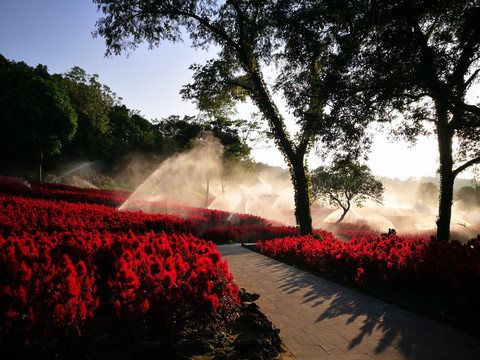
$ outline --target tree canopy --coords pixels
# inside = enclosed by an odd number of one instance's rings
[[[359,164],[348,160],[337,160],[330,166],[321,166],[313,170],[311,179],[312,183],[312,190],[313,198],[327,205],[338,206],[344,211],[336,223],[337,224],[343,220],[353,204],[361,207],[368,199],[378,203],[382,203],[384,188],[382,182],[374,178],[368,166]]]
[[[40,155],[44,154],[42,164],[46,171],[62,171],[63,165],[70,162],[95,162],[95,169],[106,174],[113,175],[124,167],[131,156],[140,155],[149,159],[146,171],[174,154],[189,150],[202,132],[209,132],[218,138],[224,149],[224,166],[222,177],[227,180],[238,166],[251,166],[249,143],[257,131],[243,120],[232,120],[227,117],[186,116],[182,118],[173,115],[165,119],[149,121],[139,113],[120,103],[120,99],[108,87],[98,81],[98,75],[89,75],[81,68],[75,67],[65,74],[49,74],[47,66],[41,64],[34,68],[22,62],[18,63],[0,57],[1,94],[0,105],[2,112],[0,133],[2,156],[0,160],[0,171],[5,174],[25,176],[38,167]]]
[[[480,106],[468,97],[469,92],[480,77],[479,61],[480,57],[480,2],[476,0],[443,1],[415,0],[407,0],[399,2],[373,1],[369,11],[364,15],[367,38],[359,56],[358,77],[362,79],[364,90],[368,97],[403,116],[403,134],[412,139],[426,131],[424,124],[432,124],[438,141],[440,188],[439,211],[437,223],[437,238],[443,240],[449,239],[454,180],[460,172],[480,162]],[[454,142],[458,142],[458,151],[455,152]]]
[[[91,75],[87,74],[82,68],[75,66],[62,77],[62,84],[68,93],[73,104],[75,105],[77,112],[89,118],[92,125],[99,133],[106,134],[109,130],[109,120],[108,115],[111,108],[115,105],[119,105],[121,99],[117,98],[116,94],[110,90],[109,86],[99,83],[97,74]]]
[[[71,140],[75,133],[77,126],[77,115],[68,96],[55,79],[51,77],[42,65],[34,69],[22,62],[17,63],[0,56],[0,108],[2,119],[0,126],[0,147],[2,151],[2,168],[16,168],[19,162],[25,162],[28,166],[36,164],[39,170],[39,179],[42,180],[42,172],[44,156],[59,154],[67,142]]]
[[[291,49],[294,55],[304,54],[304,59],[320,51],[326,43],[341,49],[353,49],[358,44],[356,55],[352,58],[341,55],[330,58],[337,62],[347,59],[345,71],[330,77],[344,84],[337,93],[336,100],[340,102],[347,100],[351,105],[340,109],[359,109],[375,112],[378,120],[385,122],[403,118],[403,124],[394,132],[414,141],[419,135],[428,133],[431,124],[438,141],[440,166],[438,171],[440,178],[439,214],[437,224],[437,238],[447,240],[449,236],[454,180],[462,171],[480,162],[479,142],[480,106],[468,95],[480,78],[480,25],[478,21],[480,2],[467,0],[454,1],[404,0],[395,2],[382,0],[368,1],[347,1],[311,0],[303,1],[301,5],[285,0],[286,18],[291,20],[285,30],[294,34]],[[293,95],[301,98],[303,93],[293,86]],[[338,35],[330,37],[332,27]],[[325,35],[333,40],[329,43],[324,41]],[[458,152],[454,147],[458,143]],[[292,85],[298,80],[294,79]]]
[[[315,38],[321,43],[309,42],[315,48],[304,56],[302,51],[295,51],[296,31],[301,25],[293,26],[296,22],[289,14],[299,14],[303,9],[284,1],[249,1],[231,0],[224,2],[201,0],[176,1],[104,0],[93,0],[104,15],[97,22],[97,29],[94,34],[105,38],[108,55],[117,54],[134,49],[142,42],[147,42],[151,46],[159,46],[162,41],[179,42],[185,33],[189,35],[194,47],[203,48],[213,45],[219,48],[218,56],[201,65],[197,64],[192,65],[194,83],[186,85],[182,92],[184,97],[195,100],[199,109],[223,115],[233,111],[236,102],[249,98],[257,107],[268,124],[271,135],[289,166],[295,193],[295,215],[302,234],[312,233],[310,185],[306,156],[318,137],[328,143],[344,138],[342,134],[348,131],[362,138],[362,121],[365,117],[353,117],[344,102],[332,101],[342,84],[337,75],[342,74],[355,52],[351,41],[338,41],[336,29],[330,17],[322,15],[324,34]],[[271,95],[274,91],[282,95],[290,114],[294,117],[300,130],[294,136],[287,130],[285,114],[281,114],[278,104]],[[264,73],[274,68],[276,74],[272,82],[265,81]],[[286,25],[292,25],[292,32]],[[350,143],[349,149],[356,148]],[[337,144],[345,145],[340,140]]]

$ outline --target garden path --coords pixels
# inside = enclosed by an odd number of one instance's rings
[[[342,359],[374,359],[455,360],[480,359],[480,339],[386,303],[267,257],[236,244],[217,246],[223,258],[226,259],[239,287],[245,288],[248,292],[261,294],[256,302],[267,317],[280,330],[280,334],[285,345],[296,358],[301,360]]]

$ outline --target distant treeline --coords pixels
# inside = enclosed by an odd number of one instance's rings
[[[121,103],[121,99],[104,84],[99,83],[97,75],[89,75],[82,68],[74,67],[66,74],[50,74],[46,65],[39,65],[34,68],[23,62],[10,61],[0,54],[0,172],[4,174],[42,178],[42,172],[54,172],[62,164],[75,161],[94,161],[101,166],[100,171],[110,175],[131,154],[141,153],[158,162],[178,152],[188,150],[202,131],[209,131],[219,138],[225,149],[225,157],[230,160],[249,161],[250,149],[247,143],[247,135],[251,134],[247,121],[213,117],[207,118],[188,116],[183,118],[173,115],[165,119],[148,121],[138,111],[130,109]]]

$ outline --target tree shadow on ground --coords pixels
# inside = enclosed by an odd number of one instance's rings
[[[480,359],[480,339],[420,316],[338,284],[272,259],[266,257],[259,261],[259,266],[266,268],[274,277],[281,295],[285,296],[294,295],[301,298],[299,306],[306,311],[311,312],[313,326],[320,326],[324,324],[335,331],[348,341],[348,350],[359,349],[365,349],[377,358],[389,358],[390,351],[409,359]]]

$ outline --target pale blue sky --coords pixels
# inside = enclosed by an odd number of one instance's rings
[[[46,65],[51,73],[65,73],[75,66],[81,67],[89,74],[99,74],[99,81],[107,85],[123,99],[123,103],[129,108],[138,110],[149,119],[166,117],[172,114],[184,115],[197,113],[194,105],[181,100],[178,92],[182,86],[190,81],[191,74],[188,68],[191,63],[204,61],[214,55],[191,49],[186,43],[171,44],[166,42],[159,48],[148,50],[148,46],[142,46],[127,57],[126,55],[104,58],[105,47],[103,38],[94,39],[91,34],[95,29],[95,23],[101,14],[96,12],[96,5],[87,0],[23,0],[7,1],[3,0],[0,6],[0,53],[10,60],[23,61],[32,66],[40,63]]]
[[[88,0],[2,0],[0,4],[0,53],[8,59],[16,61],[23,61],[32,67],[41,64],[46,65],[51,73],[66,73],[74,66],[82,67],[88,74],[98,74],[100,82],[107,85],[123,99],[122,101],[128,108],[137,110],[149,120],[165,118],[170,115],[193,115],[198,114],[193,104],[182,101],[179,94],[181,87],[191,81],[191,73],[187,68],[194,62],[201,63],[215,56],[214,52],[208,53],[191,49],[187,43],[170,44],[166,42],[159,47],[149,51],[146,45],[142,46],[128,56],[124,55],[108,58],[104,57],[105,47],[103,38],[93,39],[91,34],[95,29],[95,22],[102,15],[96,11],[96,5]],[[438,154],[434,140],[422,140],[419,146],[410,149],[404,144],[389,144],[381,139],[376,139],[369,163],[375,175],[405,178],[412,176],[434,176]],[[284,166],[283,158],[275,147],[254,151],[254,159],[273,165]],[[248,118],[252,109],[246,107],[239,117]],[[319,162],[312,158],[309,162],[309,166],[317,166]]]

